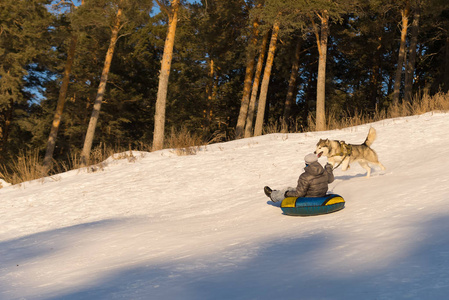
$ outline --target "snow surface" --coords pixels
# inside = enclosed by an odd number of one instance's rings
[[[428,113],[420,116],[392,119],[340,130],[291,134],[273,134],[212,145],[202,148],[196,155],[178,156],[172,149],[150,153],[134,152],[132,158],[108,159],[98,171],[75,170],[55,176],[0,189],[0,299],[215,299],[312,299],[376,300],[405,299],[449,299],[449,162],[448,113]],[[303,168],[303,157],[313,151],[318,140],[324,138],[344,140],[348,143],[362,143],[371,125],[377,130],[377,139],[372,146],[387,169],[382,171],[376,167],[369,179],[365,178],[365,172],[357,163],[344,173],[340,168],[335,171],[336,180],[330,185],[330,190],[345,197],[346,207],[341,211],[326,215],[307,217],[287,216],[263,194],[263,186],[268,185],[274,188],[294,186]]]

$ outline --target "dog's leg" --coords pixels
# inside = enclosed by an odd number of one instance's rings
[[[381,169],[381,170],[385,170],[386,168],[377,160],[373,161],[369,161],[370,164],[371,162],[371,164],[379,166]]]
[[[385,170],[386,168],[379,162],[375,163],[382,169],[380,170]]]
[[[367,162],[365,161],[358,161],[359,165],[367,171],[366,179],[367,178],[369,178],[370,177],[371,169]]]
[[[348,157],[346,157],[343,162],[342,165],[342,170],[345,171],[349,169],[350,167],[349,162],[350,164],[350,158]]]

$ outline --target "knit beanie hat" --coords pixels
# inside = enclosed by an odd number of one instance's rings
[[[318,159],[316,155],[312,153],[308,154],[307,154],[304,159],[306,164],[308,164],[318,161]]]

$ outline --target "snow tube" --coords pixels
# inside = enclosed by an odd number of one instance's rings
[[[339,195],[335,194],[330,194],[323,197],[288,197],[283,200],[281,204],[281,208],[285,215],[301,216],[308,216],[324,214],[331,213],[343,209],[345,204],[345,200]]]

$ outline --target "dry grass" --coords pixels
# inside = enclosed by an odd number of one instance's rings
[[[71,153],[66,161],[60,162],[53,160],[52,168],[47,171],[44,169],[42,160],[39,156],[38,150],[36,149],[20,153],[15,160],[10,161],[8,164],[0,164],[0,177],[12,185],[41,178],[48,175],[59,174],[73,169],[77,169],[81,167],[80,158],[80,152]],[[108,157],[112,156],[116,159],[124,159],[133,160],[134,158],[132,152],[120,147],[108,147],[103,144],[101,144],[92,150],[90,158],[91,165],[87,170],[92,172],[104,169],[105,165],[104,162]],[[120,153],[120,155],[115,155],[113,154]]]
[[[286,133],[290,130],[288,130],[288,125],[282,119],[281,121],[277,122],[279,121],[272,122],[268,124],[263,127],[263,134],[280,133]]]
[[[175,128],[171,128],[170,132],[167,138],[165,138],[165,144],[166,148],[170,149],[174,149],[175,153],[178,155],[195,155],[199,150],[202,145],[206,145],[203,139],[199,134],[191,133],[184,125],[181,129],[177,130]]]
[[[42,162],[40,158],[37,150],[29,150],[25,152],[22,151],[15,160],[10,161],[10,163],[6,165],[0,165],[0,178],[4,179],[7,183],[15,184],[20,183],[26,181],[34,180],[42,177]]]
[[[327,130],[338,129],[350,127],[382,120],[389,118],[394,118],[421,114],[433,111],[449,111],[449,94],[439,93],[432,96],[425,94],[415,97],[411,103],[404,102],[399,104],[393,104],[386,110],[376,110],[369,115],[361,112],[356,112],[351,116],[348,114],[342,116],[340,111],[337,118],[337,112],[333,111],[329,112],[327,118]],[[30,150],[19,154],[16,159],[11,161],[7,164],[0,165],[0,178],[11,184],[16,184],[27,181],[38,179],[43,177],[43,172],[42,161],[37,150]],[[220,133],[215,135],[209,142],[205,142],[201,135],[190,132],[185,126],[178,130],[172,128],[165,139],[165,148],[172,149],[178,155],[195,155],[199,150],[202,145],[206,145],[216,141],[220,141],[224,138]],[[117,159],[127,159],[133,162],[134,158],[130,146],[127,149],[123,147],[109,147],[103,144],[101,144],[92,150],[90,158],[91,164],[88,170],[96,171],[104,168],[103,162],[109,157],[113,156]],[[302,125],[296,124],[295,128],[288,130],[286,123],[281,121],[268,124],[264,129],[264,134],[273,133],[278,133],[315,131],[315,120],[314,115],[310,114],[307,121],[307,127],[303,129]],[[80,153],[71,153],[66,162],[53,162],[53,167],[48,174],[57,174],[80,167]],[[141,144],[134,150],[150,152],[151,145]],[[115,155],[120,152],[119,156]]]
[[[438,93],[432,96],[425,94],[419,97],[417,96],[410,102],[405,102],[390,105],[388,110],[379,110],[376,108],[374,112],[370,115],[365,114],[361,112],[355,112],[352,116],[348,115],[340,118],[336,118],[336,112],[332,111],[326,116],[327,122],[327,130],[346,128],[391,118],[395,118],[422,114],[434,111],[449,111],[449,94]],[[309,116],[308,121],[308,127],[306,131],[316,131],[315,123],[316,124],[314,116]]]

